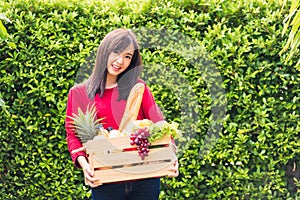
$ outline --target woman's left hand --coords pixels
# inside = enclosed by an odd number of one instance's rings
[[[173,177],[177,177],[179,175],[178,164],[179,166],[178,161],[177,159],[176,159],[173,164],[169,167],[168,171],[169,171],[168,177],[173,178]]]

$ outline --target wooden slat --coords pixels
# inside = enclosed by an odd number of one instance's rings
[[[115,149],[125,149],[134,147],[131,145],[130,144],[131,141],[129,136],[123,136],[125,137],[110,138],[96,137],[92,140],[89,140],[86,145],[87,145],[87,148],[95,148],[97,147],[102,148],[102,145],[104,149],[108,144],[110,148]],[[150,145],[160,145],[167,144],[171,143],[171,139],[170,136],[166,136],[162,138],[161,139],[154,142]]]
[[[139,166],[131,167],[130,171],[129,168],[102,170],[95,171],[95,176],[99,178],[101,181],[95,184],[99,184],[108,183],[122,181],[133,180],[146,178],[167,176],[166,175],[168,174],[168,169],[171,165],[172,163],[168,162],[170,163],[162,163],[153,165],[143,166]],[[145,169],[148,170],[147,173],[141,173],[141,171],[145,171]]]
[[[100,154],[97,152],[93,152],[93,162],[94,168],[122,165],[132,164],[162,160],[174,160],[176,157],[172,149],[172,147],[168,146],[170,147],[165,147],[153,149],[151,149],[148,156],[143,160],[139,156],[137,151],[125,152],[120,152],[108,154]]]

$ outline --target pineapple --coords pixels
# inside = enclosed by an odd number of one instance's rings
[[[68,116],[73,120],[72,124],[75,129],[77,136],[80,139],[81,143],[85,143],[89,140],[91,140],[96,136],[97,136],[99,132],[99,128],[102,126],[99,122],[104,118],[96,119],[96,108],[94,104],[90,107],[88,106],[85,115],[84,113],[79,107],[78,109],[78,113],[77,115],[73,113],[73,117]]]

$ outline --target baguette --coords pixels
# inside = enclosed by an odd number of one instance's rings
[[[144,91],[145,89],[145,85],[142,83],[136,83],[131,90],[128,97],[124,113],[120,123],[119,130],[121,133],[125,130],[129,124],[137,119],[138,114],[142,100]]]

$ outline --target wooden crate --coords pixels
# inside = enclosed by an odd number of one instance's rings
[[[155,177],[160,177],[168,175],[168,169],[174,162],[177,158],[174,152],[170,137],[165,137],[151,144],[149,155],[142,160],[135,147],[130,145],[130,140],[129,136],[114,138],[104,138],[98,136],[86,143],[86,150],[91,167],[95,173],[95,177],[99,178],[101,181],[95,184],[100,185],[104,183],[132,180]]]

